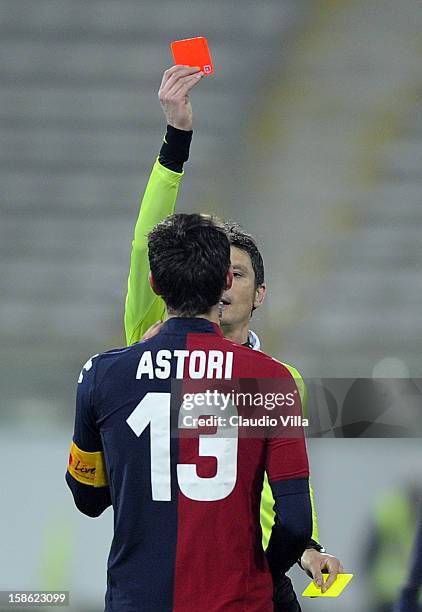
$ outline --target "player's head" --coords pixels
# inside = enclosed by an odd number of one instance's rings
[[[230,289],[225,290],[222,298],[223,306],[221,321],[223,327],[233,326],[245,324],[249,321],[253,311],[263,303],[265,297],[266,289],[264,278],[264,265],[262,257],[255,240],[251,235],[241,228],[239,224],[233,222],[229,222],[224,225],[231,247],[231,261],[233,269],[233,283]]]
[[[166,304],[169,314],[181,316],[196,316],[206,314],[219,302],[224,289],[231,286],[232,274],[230,263],[230,244],[223,225],[217,218],[200,214],[174,214],[156,225],[148,237],[148,251],[151,273],[150,283],[154,291],[161,296]]]

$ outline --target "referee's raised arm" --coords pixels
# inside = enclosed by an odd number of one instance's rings
[[[161,298],[153,294],[148,281],[149,269],[147,250],[147,235],[155,225],[174,212],[180,181],[183,175],[183,164],[188,158],[192,132],[192,107],[189,97],[190,90],[201,80],[202,74],[199,69],[174,66],[164,72],[158,94],[167,122],[167,132],[158,158],[155,163],[143,197],[133,239],[124,318],[126,342],[130,345],[140,340],[144,333],[156,322],[163,319],[165,314],[165,307]]]

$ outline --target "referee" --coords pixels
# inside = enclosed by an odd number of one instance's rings
[[[174,211],[180,181],[183,174],[183,163],[188,160],[192,131],[192,108],[188,93],[203,77],[199,69],[175,66],[164,72],[159,93],[159,98],[167,120],[167,131],[159,157],[156,161],[143,198],[132,245],[131,263],[125,309],[125,331],[128,346],[140,340],[151,326],[147,338],[159,330],[159,321],[166,317],[165,305],[160,298],[152,293],[148,281],[149,270],[145,235],[159,222]],[[233,341],[259,351],[261,345],[258,337],[248,328],[252,312],[261,306],[265,298],[266,290],[262,257],[253,238],[236,224],[226,225],[231,246],[231,258],[234,271],[234,281],[231,289],[223,294],[221,323],[224,335]],[[286,612],[299,612],[300,608],[289,577],[278,573],[281,552],[277,544],[277,533],[282,527],[275,522],[271,492],[266,481],[261,504],[261,523],[263,534],[263,547],[268,550],[268,557],[275,584],[275,610]],[[331,586],[339,572],[343,571],[340,561],[327,553],[319,543],[316,515],[313,505],[313,532],[307,548],[299,561],[302,568],[324,591]],[[305,404],[304,384],[297,370],[285,364],[290,370],[296,381],[301,396],[303,409]],[[331,574],[323,585],[322,572]]]

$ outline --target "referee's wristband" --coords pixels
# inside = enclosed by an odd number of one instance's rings
[[[318,552],[322,553],[326,553],[326,549],[321,545],[319,543],[312,539],[310,539],[305,547],[305,550],[312,549],[317,551]],[[303,568],[301,564],[301,559],[298,559],[297,563],[301,568],[302,570]]]
[[[178,129],[168,124],[167,126],[167,130],[159,155],[159,161],[161,165],[173,171],[180,173],[183,171],[183,164],[188,160],[193,131],[192,130],[188,131]]]

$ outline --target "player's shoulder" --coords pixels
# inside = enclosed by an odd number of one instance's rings
[[[141,343],[142,342],[137,342],[131,345],[122,347],[110,349],[101,353],[100,357],[104,359],[117,359],[121,357],[136,351]]]
[[[135,343],[134,345],[117,348],[110,349],[106,351],[100,353],[96,356],[97,364],[101,363],[109,363],[120,359],[125,357],[132,352],[134,352],[137,350],[137,346],[141,343]]]
[[[293,372],[294,368],[283,362],[266,353],[259,349],[253,352],[262,359],[263,357],[268,366],[274,370],[275,375],[289,376],[293,376]]]
[[[222,338],[222,345],[225,350],[231,350],[235,356],[235,363],[237,362],[241,375],[258,377],[279,376],[282,369],[280,362],[264,352],[258,349],[253,349],[247,346],[240,345],[226,338]],[[289,375],[286,369],[285,376]]]
[[[90,373],[90,377],[92,377],[96,370],[104,366],[108,366],[125,356],[131,351],[136,350],[134,347],[141,343],[137,343],[128,347],[115,348],[92,355],[85,363],[82,368],[79,377],[78,382],[81,383],[86,373]]]
[[[254,354],[264,356],[268,360],[270,360],[276,376],[291,377],[296,381],[296,384],[303,385],[303,378],[301,374],[297,368],[288,363],[275,358],[265,353],[259,349],[254,349]]]
[[[302,381],[303,379],[302,375],[301,374],[298,369],[290,364],[281,361],[277,359],[273,358],[274,361],[285,370],[287,370],[293,378]]]

